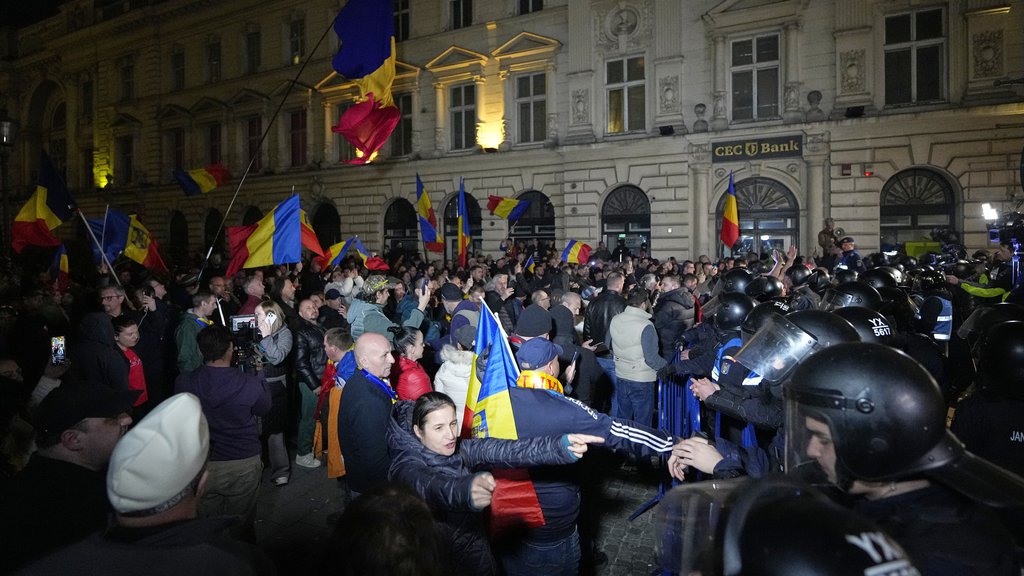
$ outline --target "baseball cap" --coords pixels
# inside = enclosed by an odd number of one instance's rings
[[[522,345],[519,350],[516,357],[521,368],[528,370],[535,370],[548,364],[552,360],[562,354],[562,347],[544,338],[533,338]]]
[[[524,309],[514,327],[514,333],[519,336],[532,337],[546,336],[550,333],[553,327],[553,321],[549,311],[535,304],[531,304]]]
[[[106,386],[68,383],[58,387],[45,397],[37,409],[35,421],[38,430],[48,434],[59,434],[87,418],[112,418],[129,411],[140,393],[139,391],[116,391]]]
[[[840,244],[845,243],[855,243],[855,239],[853,237],[849,236],[844,236],[844,237],[840,239]]]
[[[336,289],[332,288],[327,290],[324,297],[328,300],[335,300],[341,298],[342,296],[340,292]]]
[[[198,398],[190,393],[180,393],[161,403],[119,440],[112,453],[107,474],[107,495],[113,507],[118,513],[139,516],[149,515],[163,511],[176,504],[186,489],[205,467],[209,449],[209,428]]]
[[[441,299],[448,301],[461,301],[463,298],[463,292],[459,287],[452,283],[445,283],[440,290]]]

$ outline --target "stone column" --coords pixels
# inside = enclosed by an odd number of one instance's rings
[[[783,120],[787,123],[799,123],[804,121],[804,114],[800,106],[800,93],[801,83],[799,79],[799,45],[798,41],[799,25],[794,21],[785,24],[784,29],[784,59],[786,72],[785,77],[783,99]]]
[[[434,144],[434,157],[441,157],[445,154],[447,140],[445,136],[445,131],[447,115],[446,110],[445,85],[441,83],[435,83],[435,108],[436,112],[435,117]]]
[[[709,221],[713,221],[713,213],[709,219],[708,208],[708,202],[711,191],[709,183],[709,175],[711,167],[710,158],[710,144],[690,144],[689,149],[692,160],[689,167],[692,174],[690,196],[691,216],[691,259],[695,260],[701,254],[708,254],[711,258],[715,256],[709,252],[711,236],[709,229]]]
[[[726,39],[724,35],[714,36],[714,60],[715,72],[714,76],[711,130],[716,131],[726,130],[729,124],[727,105],[727,71],[729,67],[729,61],[726,48]]]
[[[830,149],[829,141],[830,137],[829,131],[818,134],[808,134],[805,138],[805,152],[804,157],[807,168],[807,174],[805,187],[807,203],[807,220],[801,252],[809,255],[817,246],[817,231],[826,215],[826,205],[825,172]]]

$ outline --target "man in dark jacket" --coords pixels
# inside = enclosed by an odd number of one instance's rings
[[[103,386],[116,390],[128,390],[129,362],[114,341],[115,332],[110,316],[105,312],[88,313],[79,324],[79,340],[68,346],[72,378],[80,383]]]
[[[319,313],[314,302],[308,298],[299,303],[300,322],[296,335],[296,371],[298,375],[300,399],[300,417],[296,442],[296,464],[308,468],[320,467],[320,461],[316,459],[313,453],[313,446],[316,421],[314,417],[321,387],[321,380],[327,361],[324,345],[325,330],[315,323]]]
[[[162,403],[121,439],[111,455],[105,492],[115,512],[115,525],[26,568],[28,574],[132,575],[136,574],[208,576],[224,574],[274,574],[273,564],[259,548],[230,539],[225,533],[234,521],[230,518],[197,519],[197,510],[206,482],[205,468],[211,445],[209,429],[199,401],[190,394],[179,394]]]
[[[661,280],[662,293],[653,311],[653,320],[659,339],[659,355],[670,363],[674,358],[676,350],[676,343],[683,332],[693,326],[695,313],[694,298],[689,289],[681,285],[679,278],[675,276],[666,276]]]
[[[385,481],[389,462],[385,433],[392,406],[397,399],[397,394],[387,380],[395,361],[390,342],[383,335],[373,332],[366,332],[357,339],[354,352],[359,369],[348,379],[340,399],[338,412],[339,444],[344,461],[349,485],[354,497]]]
[[[246,528],[251,529],[262,471],[261,448],[256,417],[268,414],[271,406],[270,392],[263,377],[245,373],[231,365],[234,348],[230,331],[226,328],[214,325],[200,331],[197,340],[205,364],[200,369],[179,376],[175,384],[176,393],[188,392],[198,397],[209,425],[212,442],[206,490],[199,503],[199,516],[208,517],[232,514],[247,518]]]
[[[591,340],[596,347],[595,351],[597,363],[609,380],[611,385],[611,390],[606,391],[611,394],[612,407],[613,413],[617,405],[614,392],[617,385],[614,360],[609,350],[610,337],[607,332],[612,318],[626,309],[626,302],[621,293],[626,279],[621,273],[613,272],[606,277],[606,289],[587,307],[584,322],[584,338]]]

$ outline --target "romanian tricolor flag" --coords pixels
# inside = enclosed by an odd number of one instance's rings
[[[310,220],[305,210],[300,210],[301,231],[302,245],[316,254],[322,257],[324,253],[316,233],[313,228]]]
[[[438,233],[437,222],[436,215],[427,192],[418,174],[417,173],[416,178],[417,195],[416,208],[418,216],[422,240],[427,251],[442,253],[444,252],[444,244]]]
[[[187,196],[195,196],[207,193],[224,184],[227,180],[229,176],[227,169],[222,164],[212,164],[207,167],[185,171],[186,170],[178,170],[174,171],[173,176]]]
[[[507,220],[514,221],[518,220],[524,215],[530,204],[529,200],[518,200],[492,195],[488,196],[488,203],[487,208],[493,214]]]
[[[49,247],[61,246],[61,242],[52,231],[71,216],[76,207],[62,178],[45,153],[41,157],[39,180],[35,191],[16,216],[11,226],[11,235],[12,247],[19,254],[26,245]]]
[[[134,214],[130,216],[130,223],[123,255],[148,269],[166,273],[168,269],[158,251],[159,246],[146,227],[138,219]]]
[[[514,387],[519,375],[519,370],[508,343],[508,339],[494,313],[483,303],[476,335],[475,354],[471,369],[462,436],[479,438],[490,437],[517,440],[518,436],[509,390]],[[526,470],[493,470],[493,474],[497,483],[491,505],[491,528],[496,531],[511,525],[539,526],[544,524],[544,519],[534,487]],[[479,357],[486,357],[486,364],[482,374],[477,371]]]
[[[462,178],[460,176],[460,184],[458,202],[458,256],[460,265],[464,267],[467,266],[469,244],[471,239],[470,230],[469,216],[465,199],[465,192]]]
[[[341,45],[331,64],[335,70],[359,87],[361,102],[349,108],[339,121],[338,131],[356,148],[357,159],[350,163],[369,163],[392,132],[400,116],[394,105],[391,90],[395,75],[395,61],[396,57],[392,0],[349,0],[334,21],[334,28]]]
[[[561,256],[562,261],[572,264],[579,264],[588,262],[591,249],[589,245],[580,242],[576,240],[570,240],[568,243]]]
[[[232,257],[226,273],[231,276],[241,269],[300,262],[303,245],[321,256],[323,252],[318,243],[313,246],[303,241],[308,239],[308,234],[304,234],[300,204],[298,195],[294,195],[282,202],[258,222],[247,226],[228,227],[227,231]]]
[[[69,274],[69,264],[66,246],[62,243],[57,249],[52,263],[50,272],[57,291],[63,293],[67,291],[70,283]]]
[[[726,193],[720,237],[721,240],[730,251],[739,239],[739,225],[738,210],[732,173],[730,173],[728,189]]]
[[[532,253],[526,261],[524,265],[524,269],[532,274],[534,273],[536,264],[534,255]]]
[[[365,266],[369,256],[358,237],[354,236],[343,242],[338,243],[330,247],[324,255],[319,260],[322,266],[333,265],[338,265],[344,260],[350,250],[354,250]]]

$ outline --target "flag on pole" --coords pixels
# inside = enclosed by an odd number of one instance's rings
[[[534,272],[536,264],[535,262],[535,258],[532,253],[528,258],[524,265],[524,269],[532,274]]]
[[[493,195],[489,195],[487,208],[493,214],[507,220],[514,221],[519,220],[525,213],[529,207],[531,201],[525,200],[517,200]]]
[[[104,255],[111,266],[117,258],[126,249],[131,222],[130,216],[117,210],[108,209],[103,219],[87,219],[88,224],[99,244],[91,246],[95,263],[102,263]]]
[[[126,257],[140,264],[148,269],[166,273],[168,269],[158,251],[159,245],[145,226],[138,219],[134,214],[130,216],[130,221],[124,253]]]
[[[334,21],[334,29],[340,41],[340,48],[332,62],[333,68],[347,79],[353,81],[360,90],[360,102],[346,110],[340,119],[336,130],[356,148],[356,158],[348,163],[364,164],[372,161],[397,124],[401,114],[394,105],[391,89],[394,80],[396,56],[392,0],[349,0]]]
[[[32,245],[46,247],[58,247],[62,243],[52,231],[71,216],[76,208],[75,202],[70,195],[65,183],[47,155],[43,153],[41,159],[39,178],[36,189],[15,217],[11,227],[12,247],[16,253],[20,253],[26,245]]]
[[[587,263],[591,250],[590,246],[573,239],[571,239],[562,253],[561,260],[571,264]]]
[[[352,249],[365,265],[369,256],[358,237],[354,236],[343,242],[338,243],[330,247],[320,260],[322,266],[333,265],[339,265],[344,259]]]
[[[730,251],[739,239],[739,225],[738,210],[732,173],[730,173],[728,189],[726,193],[720,237],[721,240]]]
[[[418,217],[422,239],[427,251],[440,253],[444,253],[444,243],[438,233],[436,214],[433,208],[427,191],[423,183],[418,174],[416,176],[417,196],[416,209]]]
[[[493,312],[483,303],[477,331],[463,426],[463,437],[490,437],[517,440],[518,436],[509,390],[515,386],[520,373],[508,342],[508,338]],[[539,526],[544,524],[544,517],[533,485],[526,470],[493,470],[497,485],[491,505],[491,528],[497,531],[511,525]],[[484,358],[485,365],[482,375],[478,370],[477,358]]]
[[[467,266],[468,254],[468,250],[471,239],[469,217],[466,204],[463,180],[460,176],[460,181],[458,203],[458,256],[460,265],[464,267]]]
[[[224,184],[229,177],[228,170],[220,163],[208,165],[204,168],[195,169],[186,171],[180,169],[173,172],[173,176],[187,196],[195,196],[207,193]]]
[[[322,257],[324,255],[322,247],[305,210],[300,210],[301,234],[302,245],[316,254]]]
[[[241,269],[300,262],[303,245],[303,229],[299,196],[295,194],[282,202],[255,224],[226,228],[232,257],[226,275],[231,276]]]
[[[69,264],[66,246],[62,243],[57,249],[50,270],[52,281],[55,283],[57,291],[63,293],[67,291],[70,284],[69,273]]]

